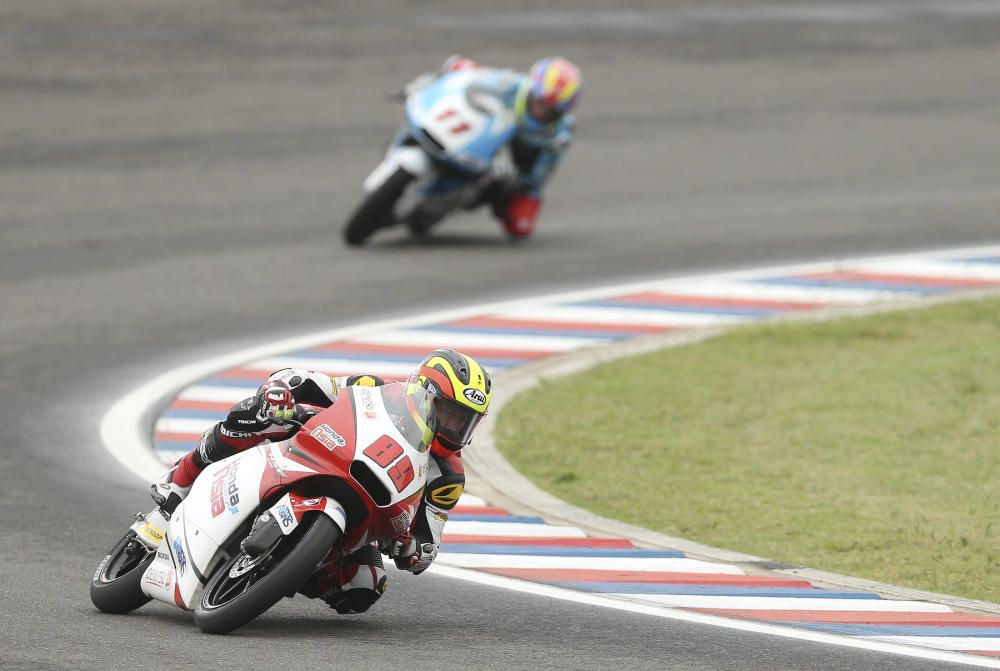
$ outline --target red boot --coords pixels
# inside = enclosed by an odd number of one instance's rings
[[[530,236],[534,231],[541,202],[537,197],[527,194],[516,194],[510,198],[502,215],[501,221],[510,239],[524,239]]]

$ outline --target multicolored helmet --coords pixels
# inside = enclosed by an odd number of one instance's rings
[[[579,68],[568,60],[558,57],[552,57],[537,61],[529,70],[529,87],[527,97],[526,112],[537,121],[546,124],[556,121],[573,108],[577,102],[582,88],[582,77]]]
[[[491,381],[487,372],[471,357],[450,349],[438,349],[428,354],[409,378],[407,388],[411,390],[422,388],[431,392],[434,406],[434,427],[436,442],[446,449],[454,451],[459,450],[470,442],[477,426],[487,412],[491,397]]]

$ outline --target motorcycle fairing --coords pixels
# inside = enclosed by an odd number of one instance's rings
[[[140,587],[148,596],[190,610],[217,564],[228,558],[226,545],[240,528],[248,529],[264,500],[303,479],[329,474],[343,478],[361,492],[365,491],[350,475],[354,461],[363,462],[391,496],[372,521],[373,535],[365,528],[347,529],[347,514],[341,504],[325,496],[304,497],[291,492],[268,509],[281,522],[283,504],[290,507],[297,524],[306,512],[319,511],[329,516],[345,533],[345,548],[355,548],[372,537],[386,537],[403,534],[415,512],[426,480],[427,451],[409,443],[396,426],[383,399],[382,388],[350,387],[333,405],[316,415],[290,440],[263,444],[207,466],[171,517],[155,558],[145,572]],[[376,448],[384,444],[400,451],[387,462]]]
[[[470,90],[468,85],[476,78],[476,73],[460,71],[443,75],[433,82],[410,95],[406,100],[405,114],[410,133],[430,156],[476,175],[487,172],[495,157],[509,142],[516,130],[513,116],[502,102],[486,92]]]
[[[256,513],[261,501],[259,494],[260,484],[266,472],[276,463],[285,473],[290,471],[300,476],[315,474],[315,469],[287,460],[273,444],[264,444],[209,465],[195,481],[189,494],[172,515],[166,533],[166,540],[160,546],[161,551],[145,573],[142,583],[143,591],[153,598],[190,609],[221,553],[222,547],[249,518]],[[165,575],[173,571],[174,580],[154,580],[158,571]]]

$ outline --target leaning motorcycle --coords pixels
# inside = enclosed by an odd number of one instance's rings
[[[379,387],[347,387],[332,406],[315,414],[288,440],[266,443],[207,466],[194,483],[188,495],[168,519],[159,509],[137,515],[135,523],[100,563],[91,582],[91,599],[100,611],[124,614],[154,599],[194,612],[195,625],[207,633],[225,633],[244,625],[287,596],[293,596],[314,573],[375,540],[384,548],[394,539],[405,538],[425,487],[429,428],[433,422],[432,402],[426,390],[395,383]]]
[[[344,239],[348,245],[363,245],[376,231],[402,223],[415,235],[424,235],[448,214],[458,209],[471,209],[480,204],[482,191],[487,184],[512,172],[512,165],[502,150],[514,136],[516,129],[514,115],[494,94],[468,87],[476,71],[458,71],[441,75],[406,96],[404,125],[383,160],[364,180],[365,198],[350,217],[344,229]]]

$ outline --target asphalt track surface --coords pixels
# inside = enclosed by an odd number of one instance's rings
[[[513,3],[380,1],[343,7],[317,1],[228,0],[170,3],[130,0],[42,1],[0,6],[0,621],[0,669],[237,668],[386,668],[771,670],[942,669],[943,664],[612,612],[428,576],[398,576],[373,612],[348,619],[299,597],[227,638],[200,635],[187,614],[154,604],[124,618],[97,614],[86,595],[89,576],[135,510],[150,506],[145,487],[102,450],[97,423],[114,398],[169,367],[259,341],[380,317],[621,279],[881,252],[997,242],[1000,198],[1000,2],[648,2],[615,12],[596,2]],[[413,74],[436,66],[452,52],[522,68],[543,54],[560,53],[579,61],[587,79],[577,142],[551,187],[536,239],[511,248],[484,213],[449,222],[426,244],[389,232],[360,252],[341,246],[339,229],[400,118],[399,107],[384,100]]]

